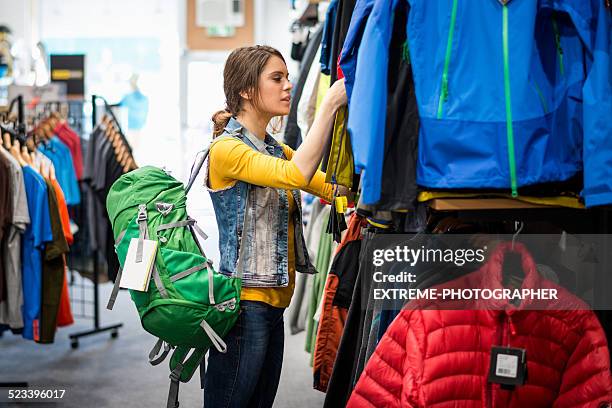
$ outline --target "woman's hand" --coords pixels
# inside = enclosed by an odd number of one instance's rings
[[[322,104],[325,104],[326,108],[331,110],[334,112],[339,108],[347,104],[347,97],[344,79],[339,79],[330,87],[325,96],[323,100]]]
[[[340,185],[336,185],[335,187],[337,196],[347,196],[349,190],[346,186]]]
[[[346,196],[347,198],[348,203],[354,203],[356,196],[356,194],[347,187],[342,185],[337,185],[334,187],[336,190],[336,196]]]
[[[294,154],[292,160],[298,168],[306,181],[306,185],[309,183],[317,169],[322,157],[324,148],[328,143],[331,135],[337,109],[347,103],[347,99],[344,78],[335,82],[326,93],[321,105],[317,110],[315,118],[307,136]]]

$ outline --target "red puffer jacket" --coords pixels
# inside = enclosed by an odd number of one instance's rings
[[[612,399],[612,382],[610,372],[610,359],[605,335],[596,316],[578,299],[552,282],[542,279],[537,272],[533,260],[524,247],[517,245],[516,249],[521,253],[525,277],[522,288],[557,288],[560,302],[566,307],[571,304],[575,310],[528,310],[508,306],[503,310],[403,310],[386,332],[362,374],[348,403],[350,408],[363,407],[559,407],[607,407]],[[492,346],[502,344],[527,349],[527,380],[524,384],[509,391],[487,381]],[[481,281],[493,286],[500,286],[503,255],[510,247],[503,243],[480,270],[461,278],[473,283],[475,277],[482,277]],[[550,309],[559,308],[560,303],[549,301]]]

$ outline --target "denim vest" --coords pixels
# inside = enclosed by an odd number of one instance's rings
[[[220,265],[218,270],[225,275],[239,275],[242,268],[242,283],[244,287],[279,287],[288,286],[289,281],[288,270],[288,228],[289,208],[286,190],[254,185],[239,180],[231,187],[215,190],[208,187],[209,162],[205,172],[205,184],[211,197],[219,230]],[[235,119],[231,118],[221,136],[214,140],[211,146],[223,137],[236,137],[252,148],[262,153],[286,159],[282,147],[268,134],[263,142],[245,128]],[[300,190],[291,190],[297,206],[293,216],[295,247],[296,270],[303,273],[317,273],[310,261],[304,240]]]

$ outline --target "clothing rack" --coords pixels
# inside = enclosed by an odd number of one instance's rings
[[[99,271],[98,260],[99,252],[97,248],[93,252],[93,293],[94,297],[93,304],[93,322],[94,324],[92,329],[71,334],[69,337],[71,341],[71,346],[74,350],[79,347],[79,339],[88,336],[104,332],[110,331],[111,338],[117,338],[119,333],[119,328],[123,327],[123,323],[119,323],[103,326],[100,325],[99,294]],[[105,108],[105,112],[111,117],[127,147],[131,154],[131,149],[109,104],[103,97],[96,95],[92,95],[92,132],[97,124],[97,100],[103,101]]]
[[[4,120],[8,119],[16,104],[17,108],[17,116],[16,127],[12,130],[4,127],[4,126],[1,127],[2,131],[10,133],[11,135],[19,138],[21,142],[25,142],[25,129],[26,131],[24,112],[24,100],[22,95],[18,95],[11,101],[7,110],[2,112]]]

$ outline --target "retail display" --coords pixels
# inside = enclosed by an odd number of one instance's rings
[[[337,113],[334,131],[323,165],[328,182],[347,186],[360,193],[359,205],[351,214],[348,231],[337,228],[326,231],[343,236],[337,250],[330,253],[326,239],[320,238],[318,230],[307,228],[307,239],[320,243],[312,249],[318,273],[300,298],[310,298],[311,312],[306,316],[307,350],[313,354],[313,387],[326,393],[324,407],[455,405],[460,400],[468,406],[606,406],[612,403],[609,348],[610,314],[593,310],[563,287],[564,282],[581,280],[579,271],[551,259],[534,258],[526,247],[513,243],[500,243],[486,265],[445,265],[441,268],[415,267],[420,282],[395,287],[419,289],[500,285],[501,260],[523,257],[521,287],[556,288],[562,297],[538,311],[523,303],[508,312],[503,310],[423,310],[416,302],[396,301],[393,308],[374,299],[373,293],[384,286],[372,281],[365,258],[379,238],[399,233],[425,248],[444,249],[430,234],[490,234],[549,233],[562,249],[568,233],[608,233],[612,230],[605,205],[611,203],[610,166],[603,163],[611,153],[609,117],[612,113],[612,82],[610,65],[612,14],[603,0],[576,1],[504,2],[333,0],[327,9],[320,49],[320,78],[345,78],[349,109]],[[498,373],[492,356],[513,356],[526,357],[517,385],[501,385],[490,372]],[[327,212],[316,211],[308,222],[314,226],[327,222]],[[300,75],[312,76],[311,67],[301,67]],[[309,98],[308,92],[301,92],[298,104]],[[605,292],[595,289],[591,296],[605,296]],[[329,85],[319,83],[322,93]]]
[[[76,182],[76,172],[79,167],[74,165],[73,154],[66,144],[55,135],[61,132],[62,138],[73,146],[80,146],[80,138],[65,122],[57,112],[53,112],[37,122],[32,135],[25,136],[21,127],[4,122],[2,129],[2,146],[0,150],[0,175],[2,190],[0,197],[0,210],[4,216],[0,237],[2,260],[0,267],[0,326],[4,330],[9,329],[27,339],[42,343],[53,343],[56,328],[72,324],[73,320],[67,287],[67,254],[74,239],[70,226],[69,205],[79,204],[79,191]]]
[[[612,408],[612,248],[612,0],[292,0],[288,2],[172,0],[133,16],[131,7],[100,5],[110,24],[65,24],[76,13],[91,19],[91,9],[60,3],[17,8],[0,23],[0,335],[7,344],[9,366],[0,382],[0,388],[65,387],[68,405],[154,405],[161,397],[167,408],[179,408],[179,390],[200,370],[200,392],[181,395],[181,405],[240,406],[405,407]],[[115,339],[122,324],[105,322],[123,313],[128,326],[121,342],[87,344],[91,353],[61,352],[62,340],[76,350],[82,337],[106,332]],[[118,370],[145,347],[150,366],[168,365],[163,369],[145,370],[140,378],[95,373],[112,365]],[[38,70],[34,65],[71,52],[88,61],[77,69]],[[66,92],[65,81],[76,81],[84,86],[78,96]],[[197,52],[191,35],[197,29],[206,45]],[[207,257],[203,244],[219,247],[218,260]],[[201,15],[222,4],[214,21]],[[116,105],[91,92],[113,95]],[[61,327],[79,331],[62,335]]]

